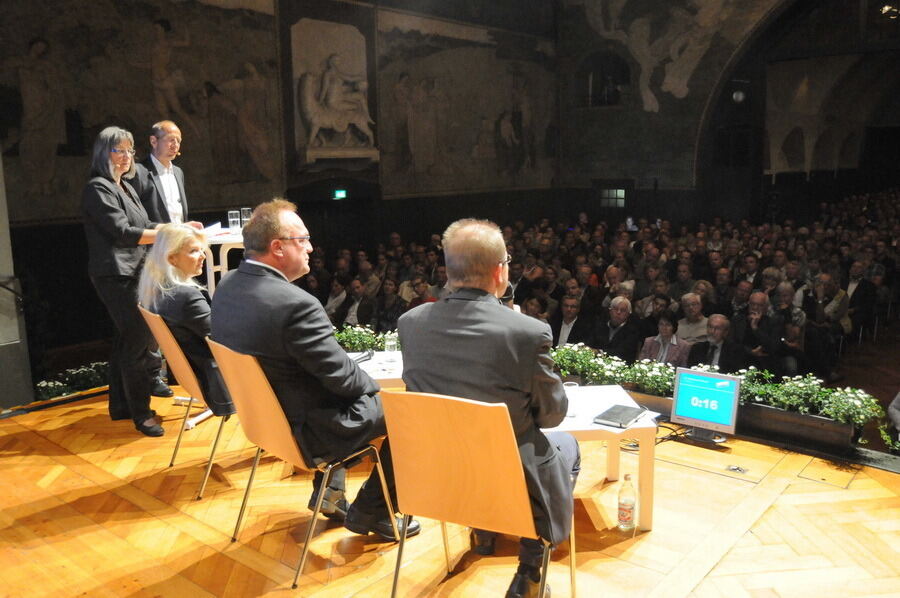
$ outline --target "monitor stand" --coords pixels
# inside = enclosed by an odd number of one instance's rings
[[[713,430],[704,429],[696,427],[690,427],[685,436],[685,437],[697,443],[712,444],[716,445],[724,443],[727,439],[725,437],[717,435]]]

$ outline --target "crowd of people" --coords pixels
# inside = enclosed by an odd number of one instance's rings
[[[498,225],[484,220],[459,220],[423,243],[393,232],[373,250],[341,248],[330,256],[312,238],[293,203],[278,199],[259,204],[243,230],[245,254],[240,266],[221,281],[212,301],[198,281],[205,255],[200,223],[188,220],[182,171],[171,163],[180,148],[181,131],[169,120],[151,127],[151,156],[135,165],[133,135],[117,126],[102,130],[93,147],[91,177],[81,196],[91,279],[116,328],[110,363],[109,408],[111,420],[132,420],[139,433],[157,437],[165,434],[149,398],[172,392],[159,377],[160,357],[137,303],[162,316],[185,353],[215,414],[228,417],[235,409],[206,343],[207,336],[238,352],[255,356],[275,393],[302,453],[314,462],[343,458],[386,432],[379,385],[336,343],[333,326],[368,325],[379,331],[398,330],[403,351],[403,379],[408,389],[506,404],[510,410],[539,538],[555,545],[568,536],[580,459],[578,444],[569,434],[542,432],[561,423],[569,402],[550,356],[551,345],[581,342],[631,362],[638,357],[679,365],[712,364],[728,372],[750,365],[788,374],[811,370],[834,381],[839,340],[873,323],[880,305],[889,305],[897,288],[896,254],[900,233],[900,193],[895,191],[852,197],[837,205],[822,205],[820,218],[810,224],[755,225],[713,219],[693,227],[643,219],[612,227],[581,212],[572,222]],[[351,504],[345,497],[345,471],[339,468],[326,485],[319,470],[309,508],[321,502],[321,513],[355,533],[395,540],[395,528],[412,537],[420,531],[419,521],[396,518],[381,488],[396,501],[389,437],[379,449],[384,480],[374,468]],[[543,542],[525,539],[520,542],[519,565],[506,593],[507,598],[535,597],[542,574]],[[493,554],[495,533],[473,529],[473,548],[481,554]]]
[[[884,312],[897,292],[897,245],[900,240],[900,190],[889,191],[851,196],[836,204],[821,203],[818,217],[810,223],[752,224],[746,220],[735,222],[716,217],[692,226],[641,218],[632,223],[593,221],[585,211],[568,221],[551,222],[548,218],[529,224],[519,219],[501,227],[509,258],[509,300],[526,314],[550,324],[555,345],[580,342],[631,362],[640,357],[686,367],[708,362],[729,373],[752,365],[782,376],[811,372],[828,381],[836,382],[842,341],[874,327],[877,313]],[[394,231],[372,249],[338,247],[330,254],[318,244],[311,255],[311,272],[297,283],[320,300],[334,325],[368,325],[378,332],[394,330],[400,315],[413,307],[445,297],[449,291],[439,234],[406,242]]]

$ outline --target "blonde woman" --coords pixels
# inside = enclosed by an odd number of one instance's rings
[[[189,226],[181,224],[165,224],[157,231],[156,242],[149,253],[142,272],[138,289],[139,300],[144,307],[163,317],[194,370],[208,406],[216,416],[227,416],[235,412],[233,404],[205,340],[210,331],[210,300],[205,290],[195,279],[202,271],[205,259],[206,242],[201,232]]]

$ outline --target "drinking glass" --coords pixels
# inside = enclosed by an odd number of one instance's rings
[[[384,340],[385,345],[386,361],[391,362],[396,361],[396,354],[398,350],[398,340],[396,336],[392,335],[386,335]]]
[[[240,209],[241,225],[242,227],[246,225],[250,219],[252,214],[252,209],[249,207],[244,207]]]
[[[240,211],[236,210],[231,210],[227,212],[229,227],[231,230],[231,232],[239,232],[241,228],[241,218]]]

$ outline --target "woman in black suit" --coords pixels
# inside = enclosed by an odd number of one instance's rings
[[[82,193],[82,213],[89,254],[88,272],[94,287],[114,323],[115,331],[109,365],[109,413],[113,420],[132,419],[138,431],[149,436],[163,436],[163,430],[150,407],[150,394],[158,363],[152,352],[155,348],[155,342],[137,308],[137,284],[147,245],[154,242],[158,225],[151,222],[136,193],[127,180],[134,176],[134,141],[131,133],[119,127],[106,127],[97,137],[92,152],[91,177]]]
[[[193,279],[202,272],[205,256],[205,242],[201,232],[185,224],[165,224],[158,230],[155,244],[149,252],[139,282],[138,295],[143,306],[163,317],[192,367],[209,408],[218,416],[228,416],[235,412],[232,401],[205,339],[210,334],[210,301],[207,292]]]

